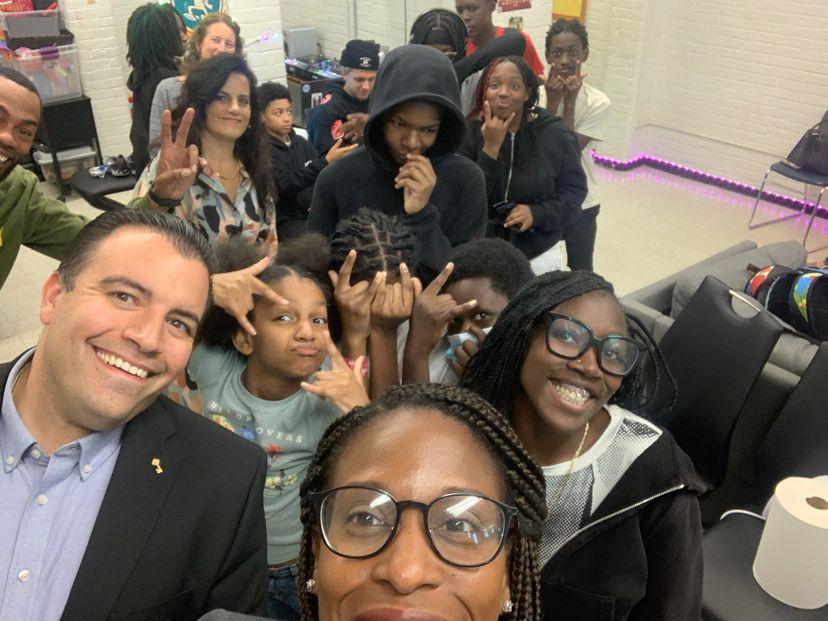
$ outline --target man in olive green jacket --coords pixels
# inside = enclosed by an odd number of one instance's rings
[[[17,165],[17,161],[30,150],[39,121],[41,109],[40,98],[33,84],[19,72],[0,66],[0,289],[11,270],[22,244],[56,259],[62,258],[66,248],[88,220],[69,211],[64,204],[42,195],[38,187],[38,179],[34,174]]]

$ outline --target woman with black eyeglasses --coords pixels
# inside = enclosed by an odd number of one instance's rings
[[[366,407],[358,408],[332,423],[321,440],[302,488],[301,518],[304,526],[299,569],[301,621],[416,621],[493,620],[540,621],[537,549],[545,512],[543,476],[536,462],[527,454],[506,421],[487,402],[469,391],[437,384],[397,386]]]
[[[670,620],[699,619],[702,581],[701,522],[697,496],[704,488],[689,460],[669,434],[639,414],[649,416],[673,402],[675,385],[654,342],[639,324],[625,316],[609,282],[589,271],[556,272],[547,273],[524,286],[505,309],[475,357],[470,360],[460,384],[474,390],[503,412],[532,456],[543,466],[548,514],[539,551],[543,613],[548,620],[587,619],[594,621],[631,619]]]

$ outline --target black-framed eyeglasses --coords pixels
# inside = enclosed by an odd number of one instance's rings
[[[422,513],[426,536],[430,546],[437,556],[448,564],[464,567],[476,567],[488,564],[497,556],[504,545],[512,521],[517,514],[516,508],[484,496],[468,493],[452,493],[441,496],[427,504],[410,500],[398,501],[386,491],[366,486],[345,486],[320,492],[310,492],[309,497],[326,547],[334,553],[345,558],[364,559],[379,555],[390,545],[398,531],[402,512],[408,508],[417,509]]]
[[[596,347],[598,366],[606,373],[617,376],[626,376],[633,370],[639,357],[642,347],[638,342],[629,337],[618,335],[609,335],[598,340],[589,326],[570,316],[547,310],[544,315],[547,349],[552,353],[563,358],[571,360],[580,357],[592,347]]]

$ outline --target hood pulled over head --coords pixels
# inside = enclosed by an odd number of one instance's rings
[[[452,63],[446,56],[435,49],[424,45],[409,44],[399,47],[389,52],[380,66],[370,99],[368,120],[364,133],[366,146],[376,152],[387,153],[383,133],[383,121],[387,113],[398,105],[415,100],[434,104],[441,108],[441,125],[435,142],[425,154],[431,158],[453,153],[461,146],[466,134],[466,122],[460,108],[460,90]]]

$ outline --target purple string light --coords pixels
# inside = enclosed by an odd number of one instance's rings
[[[594,149],[591,153],[594,163],[619,171],[628,171],[643,165],[681,176],[755,198],[759,189],[756,187],[726,178],[645,154],[641,154],[626,161],[616,159],[598,154]],[[801,209],[804,205],[806,213],[812,213],[815,203],[765,190],[762,194],[762,199],[777,204],[795,209]],[[818,213],[819,217],[825,217],[824,213]]]

